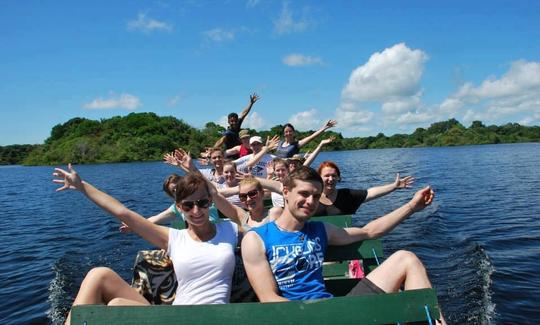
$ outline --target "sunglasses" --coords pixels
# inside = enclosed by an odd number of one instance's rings
[[[246,193],[240,193],[238,194],[239,200],[243,202],[246,201],[248,196],[252,199],[256,197],[258,195],[259,191],[257,190],[253,190]]]
[[[205,208],[205,209],[209,207],[209,203],[210,203],[209,199],[199,199],[201,200],[191,201],[187,201],[181,202],[182,211],[183,210],[186,212],[190,211],[195,205],[200,208]]]

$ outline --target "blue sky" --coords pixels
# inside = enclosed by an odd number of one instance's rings
[[[159,115],[173,115],[198,128],[211,121],[223,124],[227,113],[244,109],[252,92],[257,92],[261,97],[244,125],[257,129],[267,129],[273,125],[291,122],[300,130],[316,129],[331,117],[338,120],[337,130],[348,136],[404,133],[453,117],[467,126],[476,118],[492,125],[515,122],[527,125],[540,125],[540,1],[530,1],[308,1],[39,1],[1,1],[0,7],[0,145],[41,143],[48,137],[53,126],[75,117],[98,119],[138,112],[154,112]]]

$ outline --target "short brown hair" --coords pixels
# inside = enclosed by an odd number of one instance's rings
[[[166,178],[163,184],[163,190],[166,194],[172,198],[175,198],[175,193],[170,191],[169,186],[170,184],[177,183],[181,178],[181,176],[175,173],[173,173]]]
[[[283,186],[287,187],[291,191],[296,185],[294,181],[297,180],[311,182],[316,182],[320,183],[321,187],[323,186],[323,182],[321,176],[313,169],[309,167],[305,166],[300,166],[292,172],[288,174],[285,178],[283,182]]]
[[[210,192],[208,186],[204,177],[199,175],[193,174],[187,174],[186,176],[179,178],[181,179],[177,182],[176,193],[176,203],[180,203],[182,199],[187,197],[194,193],[202,186],[210,196]]]

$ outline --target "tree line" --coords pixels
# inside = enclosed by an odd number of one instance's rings
[[[50,137],[41,145],[20,145],[0,146],[0,164],[49,165],[71,163],[93,163],[147,161],[161,160],[164,153],[172,151],[176,148],[181,147],[196,155],[216,142],[225,128],[212,122],[207,123],[202,130],[190,126],[182,120],[170,116],[160,117],[153,113],[132,113],[126,116],[103,119],[99,121],[82,118],[74,118],[62,124],[58,124],[52,128]],[[540,126],[526,127],[513,122],[500,126],[493,125],[485,126],[481,121],[474,121],[470,127],[465,127],[455,119],[445,121],[434,123],[426,129],[418,128],[411,134],[396,134],[389,137],[380,132],[377,136],[345,138],[339,132],[327,131],[305,147],[304,151],[312,151],[323,138],[333,136],[337,139],[323,149],[330,151],[382,148],[394,148],[444,146],[529,142],[540,142]],[[282,133],[282,125],[276,125],[269,130],[263,131],[250,130],[251,134],[256,134],[264,137]],[[314,131],[297,132],[297,139],[307,136]]]

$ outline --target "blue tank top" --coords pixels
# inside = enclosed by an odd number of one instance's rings
[[[280,141],[277,148],[274,152],[275,156],[282,158],[290,158],[292,157],[299,152],[298,140],[292,143],[287,146],[283,146],[284,141]]]
[[[263,240],[265,247],[265,253],[282,296],[291,300],[307,300],[333,297],[326,290],[322,273],[322,266],[327,245],[327,238],[324,223],[316,221],[307,221],[301,231],[289,232],[279,229],[275,221],[253,229]]]

